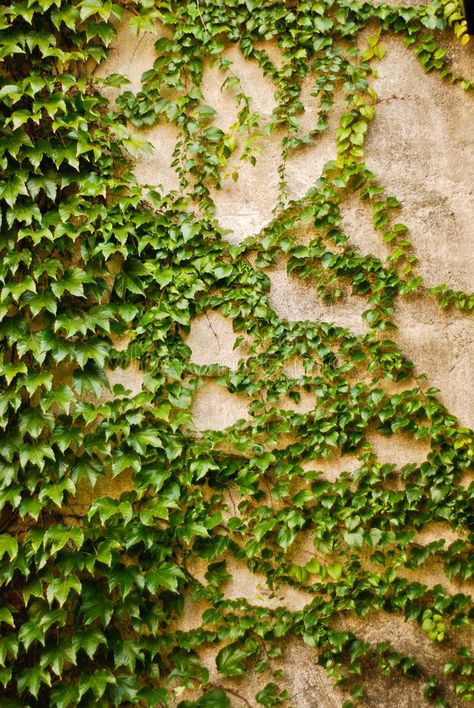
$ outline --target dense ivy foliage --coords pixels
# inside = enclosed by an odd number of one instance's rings
[[[163,0],[114,4],[109,0],[17,0],[1,5],[0,156],[2,208],[0,322],[2,349],[0,520],[0,680],[4,687],[1,706],[193,706],[223,708],[244,700],[237,679],[253,669],[261,685],[251,705],[298,705],[298,697],[288,695],[281,666],[288,638],[304,640],[341,690],[341,705],[363,705],[366,677],[400,675],[425,683],[425,698],[442,707],[474,698],[473,659],[465,640],[474,615],[471,596],[415,581],[413,573],[438,564],[448,580],[466,583],[473,578],[474,486],[464,483],[474,455],[472,431],[460,426],[422,381],[413,379],[411,364],[390,337],[397,298],[433,296],[442,307],[473,311],[474,296],[440,286],[428,289],[420,278],[405,226],[396,222],[398,200],[386,193],[364,162],[364,141],[377,105],[370,82],[386,33],[400,33],[427,70],[470,91],[471,82],[451,74],[437,38],[450,26],[464,42],[466,29],[456,0],[409,7],[340,0],[261,2],[254,0]],[[215,219],[212,189],[219,186],[233,154],[254,164],[262,134],[282,133],[279,201],[271,225],[239,246],[228,244]],[[294,277],[315,282],[322,300],[335,300],[348,290],[367,299],[368,334],[358,335],[328,322],[282,321],[269,304],[265,268],[283,258]],[[125,20],[139,31],[163,23],[168,31],[156,44],[156,63],[144,74],[141,93],[122,92],[113,109],[100,91],[123,85],[123,76],[93,79],[93,68],[105,58],[126,9]],[[174,156],[181,189],[167,194],[137,185],[125,157],[144,147],[127,126],[151,126],[162,120],[180,128]],[[350,630],[350,617],[371,617],[377,612],[402,617],[446,650],[446,669],[428,674],[417,656],[404,656],[387,641],[373,646]],[[192,364],[185,338],[193,318],[212,309],[231,319],[236,332],[252,344],[236,370]],[[288,201],[284,163],[293,152],[316,140],[327,128],[336,90],[345,96],[337,137],[338,154],[301,201]],[[201,380],[210,378],[250,398],[250,417],[223,431],[194,432],[191,404]],[[354,249],[342,229],[340,203],[353,192],[372,207],[374,226],[392,250],[387,262]],[[223,50],[233,42],[274,81],[278,106],[263,126]],[[298,611],[226,596],[230,569],[245,565],[280,593],[295,589],[307,594],[307,607]],[[222,74],[223,89],[234,95],[239,107],[238,123],[226,132],[214,125],[214,109],[204,103],[201,90],[204,60],[213,56]],[[367,436],[374,429],[386,437],[398,432],[430,445],[426,461],[402,467],[378,462]],[[299,129],[301,81],[312,73],[320,108],[315,127],[304,136]],[[111,392],[106,372],[133,359],[145,373],[142,391],[136,395],[117,385]],[[361,465],[329,484],[318,471],[318,460],[331,459],[337,451],[356,455]],[[415,535],[433,521],[448,524],[459,536],[455,542],[418,543]],[[317,406],[305,415],[278,406],[285,395],[297,402],[303,390],[317,393]],[[102,478],[130,481],[119,499],[99,494]],[[277,40],[285,60],[278,69],[263,48],[261,40]],[[214,651],[220,682],[210,681],[202,651]],[[306,538],[312,549],[304,565],[293,557]],[[297,357],[305,374],[289,376],[283,365]],[[199,620],[189,630],[179,621],[185,607]],[[356,43],[360,32],[369,28],[364,49]],[[296,237],[302,230],[313,235],[305,246]],[[193,571],[197,561],[206,569],[199,579]],[[125,352],[116,342],[129,338]]]

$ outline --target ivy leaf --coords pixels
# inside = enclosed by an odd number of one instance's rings
[[[382,537],[382,531],[375,527],[371,529],[370,530],[368,534],[368,540],[369,544],[373,547],[377,546],[380,542]]]
[[[221,689],[213,689],[206,693],[196,701],[182,701],[178,704],[178,708],[230,708],[231,703],[226,693]]]
[[[17,634],[13,632],[10,632],[3,635],[0,639],[0,666],[5,666],[5,662],[8,656],[16,659],[18,654],[19,644],[19,639]]]
[[[74,464],[71,471],[71,476],[75,484],[82,479],[85,479],[91,487],[95,486],[97,478],[101,472],[101,468],[90,460],[84,458],[80,458]]]
[[[4,376],[7,384],[8,386],[18,374],[27,374],[27,368],[25,363],[21,362],[17,364],[9,363],[0,365],[0,376]]]
[[[48,672],[43,669],[39,666],[34,667],[25,669],[18,676],[17,681],[18,691],[22,694],[26,690],[37,699],[40,687],[43,683],[50,687],[51,685],[51,678]]]
[[[75,369],[72,374],[74,390],[80,395],[82,395],[88,391],[94,394],[95,398],[100,398],[101,395],[104,388],[109,389],[109,382],[106,373],[94,363],[88,362],[83,369]]]
[[[91,583],[83,580],[82,584],[81,603],[81,613],[84,619],[84,625],[87,626],[94,622],[96,619],[100,619],[102,626],[107,626],[112,618],[114,607],[105,587],[102,587],[95,582]],[[110,561],[106,565],[111,566]],[[107,642],[104,637],[103,643]]]
[[[155,594],[158,588],[164,588],[173,592],[177,592],[178,584],[178,580],[185,580],[185,576],[182,570],[177,566],[171,563],[164,563],[158,568],[147,573],[145,577],[145,583],[146,587],[151,593]]]
[[[88,518],[91,519],[97,511],[101,522],[103,525],[107,520],[116,515],[120,515],[126,524],[133,518],[133,510],[131,505],[127,500],[119,503],[108,497],[102,497],[104,498],[97,499],[91,506],[88,513]]]
[[[101,699],[105,692],[107,685],[114,684],[116,680],[112,673],[104,669],[100,669],[89,675],[86,674],[81,677],[79,684],[79,695],[80,699],[90,688],[96,699]]]
[[[137,659],[142,660],[143,656],[135,642],[130,640],[124,640],[121,644],[121,646],[116,648],[114,652],[114,661],[115,667],[125,666],[132,672],[134,673]]]
[[[48,391],[51,391],[53,377],[51,372],[46,371],[34,372],[36,371],[31,371],[20,381],[25,387],[31,397],[40,388],[44,388]]]
[[[2,186],[0,184],[0,195],[7,203],[10,207],[14,206],[19,195],[23,195],[28,196],[28,190],[27,190],[25,177],[21,174],[13,174],[8,181],[4,181]]]
[[[210,127],[203,132],[203,135],[206,140],[212,143],[217,143],[224,137],[225,133],[220,129],[216,127]]]
[[[0,560],[7,554],[11,562],[13,560],[17,557],[18,551],[18,542],[15,537],[5,533],[0,535]]]
[[[13,672],[12,668],[3,668],[5,669],[0,669],[0,682],[3,686],[5,689],[7,685],[11,680]]]
[[[353,531],[348,532],[344,534],[344,539],[347,544],[352,547],[360,548],[363,544],[364,540],[364,530],[360,527]]]
[[[43,504],[40,500],[35,497],[22,498],[19,508],[20,517],[23,518],[27,515],[31,516],[35,520],[37,520],[43,508]]]
[[[75,396],[69,387],[65,384],[61,384],[53,389],[50,393],[41,397],[40,404],[43,411],[48,411],[54,404],[62,411],[69,414],[70,406],[75,400]]]
[[[119,273],[116,277],[114,283],[114,287],[116,291],[120,298],[125,298],[127,292],[139,295],[143,295],[144,293],[143,289],[138,280],[132,278],[125,273]]]
[[[0,608],[0,623],[5,623],[13,627],[15,626],[15,623],[11,611],[8,607],[4,606]]]
[[[121,474],[124,470],[131,469],[138,473],[141,468],[141,461],[139,456],[131,452],[125,452],[116,448],[113,452],[112,471],[113,477]],[[139,452],[145,452],[141,448]]]
[[[209,565],[208,569],[205,574],[205,578],[209,584],[214,586],[218,588],[231,577],[227,570],[227,566],[225,561],[214,563]]]
[[[65,527],[59,524],[49,527],[44,535],[44,542],[45,546],[50,544],[50,553],[52,554],[56,553],[63,548],[68,542],[73,542],[78,550],[81,548],[84,542],[84,531],[79,527]]]
[[[77,345],[74,350],[77,362],[82,369],[90,359],[99,367],[103,368],[107,357],[109,348],[105,342],[88,340]]]
[[[115,587],[119,588],[122,598],[127,597],[134,587],[138,589],[143,589],[145,582],[144,578],[140,570],[137,566],[119,566],[110,570],[109,579],[109,590],[112,591]]]
[[[96,628],[89,628],[86,630],[77,630],[74,634],[72,640],[72,645],[75,651],[77,652],[82,649],[87,655],[92,660],[99,646],[103,644],[107,644],[106,638],[102,631]]]
[[[331,577],[335,580],[337,581],[341,578],[343,569],[343,566],[339,563],[334,563],[327,566],[327,571],[330,576]]]
[[[42,471],[44,468],[46,459],[55,460],[55,455],[53,449],[46,443],[38,442],[34,444],[23,444],[21,449],[19,458],[21,467],[26,468],[29,462],[32,465],[36,466]]]
[[[45,640],[45,629],[35,618],[24,623],[21,627],[17,637],[27,651],[33,642],[38,641],[44,646]]]
[[[51,284],[51,289],[56,297],[61,298],[65,292],[68,292],[76,297],[84,297],[84,293],[83,284],[90,281],[90,280],[86,273],[81,269],[76,267],[77,268],[70,268],[65,270],[61,278]]]
[[[147,428],[135,431],[129,435],[128,440],[129,444],[140,454],[146,454],[147,448],[149,446],[156,448],[164,448],[160,437],[157,431],[153,428]],[[140,469],[140,464],[138,470]]]
[[[57,600],[60,607],[62,607],[66,601],[71,590],[75,591],[79,596],[81,591],[81,583],[79,579],[73,575],[70,575],[66,578],[55,578],[48,586],[46,594],[50,606],[54,600]]]
[[[245,674],[247,670],[244,662],[251,656],[258,651],[258,644],[256,640],[250,639],[243,644],[236,642],[227,646],[220,650],[216,657],[216,665],[219,672],[229,676],[241,676]]]
[[[119,88],[123,85],[131,83],[129,79],[122,75],[118,73],[112,73],[107,76],[103,81],[104,85],[115,88]]]
[[[54,426],[54,418],[52,414],[42,412],[40,408],[30,408],[23,411],[22,412],[19,417],[19,430],[23,435],[27,433],[34,438],[38,438],[43,430],[52,430]]]
[[[41,668],[49,667],[58,677],[62,676],[65,663],[74,664],[76,663],[76,651],[68,639],[68,643],[62,642],[46,651],[42,652],[40,663]]]
[[[77,685],[64,682],[59,685],[54,687],[53,691],[51,693],[51,704],[58,708],[67,708],[72,705],[77,705],[78,701],[78,689]]]
[[[103,0],[83,0],[79,4],[79,9],[80,17],[81,21],[83,21],[95,14],[99,15],[101,17],[105,20],[107,20],[110,14],[111,10],[111,4],[105,2],[104,4]]]

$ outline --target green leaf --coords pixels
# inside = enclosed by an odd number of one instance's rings
[[[52,373],[47,371],[37,372],[32,371],[25,376],[21,381],[30,395],[33,395],[39,388],[43,388],[51,392],[53,376]]]
[[[57,686],[55,686],[51,693],[51,704],[55,706],[55,708],[68,708],[69,706],[78,704],[78,689],[77,685],[64,682]]]
[[[178,708],[231,708],[231,703],[226,693],[221,689],[213,689],[206,693],[196,701],[182,701],[178,704]]]
[[[89,360],[93,361],[99,368],[103,368],[108,355],[109,348],[105,342],[89,340],[76,345],[74,349],[76,359],[80,367],[83,368]]]
[[[38,697],[39,690],[42,684],[45,684],[50,687],[51,685],[51,678],[48,672],[43,669],[39,666],[24,669],[19,675],[17,679],[17,684],[19,693],[24,693],[26,690],[36,698]]]
[[[5,662],[8,656],[14,659],[18,656],[19,643],[18,635],[14,632],[5,633],[0,639],[0,666],[5,666]]]
[[[99,646],[103,644],[107,644],[106,638],[102,631],[96,628],[89,628],[85,630],[77,630],[72,637],[72,645],[75,651],[83,650],[87,655],[92,660]]]
[[[62,676],[64,665],[69,664],[76,665],[76,650],[68,640],[59,642],[57,645],[41,653],[41,657],[40,664],[43,669],[49,667],[58,677]]]
[[[122,517],[122,518],[126,524],[133,518],[133,510],[131,504],[127,501],[120,502],[120,503],[108,497],[104,497],[96,500],[91,506],[88,513],[88,518],[91,519],[98,512],[101,523],[103,524],[111,518],[117,515]]]
[[[90,392],[97,398],[101,396],[104,388],[109,389],[109,382],[106,373],[94,363],[88,362],[83,369],[75,369],[72,374],[74,390],[80,395]]]
[[[125,666],[132,672],[134,673],[137,659],[142,660],[143,658],[139,648],[135,642],[130,640],[124,640],[119,647],[116,647],[114,654],[114,661],[115,667]]]
[[[41,408],[45,411],[49,410],[54,405],[58,406],[59,409],[66,413],[69,413],[70,407],[75,400],[75,396],[69,387],[65,384],[61,384],[56,387],[47,395],[42,395],[40,402]]]
[[[104,85],[115,88],[119,88],[123,85],[131,83],[129,79],[123,75],[116,73],[112,73],[107,76],[103,81]]]
[[[40,642],[44,647],[45,639],[45,628],[39,624],[38,620],[34,619],[26,622],[22,625],[18,633],[18,638],[27,651],[33,642]]]
[[[153,428],[143,428],[143,429],[135,431],[129,435],[128,440],[129,444],[140,454],[146,454],[148,446],[155,448],[164,448],[159,433],[159,431]]]
[[[83,287],[84,283],[90,282],[90,279],[82,269],[75,267],[77,268],[70,268],[65,270],[61,278],[51,284],[51,289],[57,298],[61,298],[65,292],[67,292],[76,297],[84,297],[84,291]]]
[[[131,452],[127,453],[121,450],[114,450],[113,455],[112,470],[113,476],[117,476],[127,469],[132,469],[136,472],[139,472],[141,468],[141,461],[139,456]],[[129,438],[129,442],[133,445],[133,441]],[[145,452],[141,448],[139,452]]]
[[[245,661],[251,656],[255,654],[258,650],[258,644],[256,640],[248,639],[244,644],[236,642],[227,646],[220,650],[216,657],[216,665],[219,672],[229,676],[241,676],[247,672]]]
[[[35,520],[37,520],[41,512],[43,507],[43,503],[39,499],[32,497],[22,498],[19,508],[20,517],[23,518],[27,515],[29,515]]]
[[[185,576],[182,570],[177,566],[171,563],[164,563],[156,569],[149,571],[145,577],[145,586],[151,593],[155,594],[158,588],[163,588],[173,592],[177,592],[179,580],[185,580]]]
[[[5,623],[13,627],[15,626],[15,623],[11,611],[8,607],[4,606],[0,608],[0,623]]]
[[[8,181],[4,181],[0,186],[0,197],[4,199],[10,207],[14,206],[17,200],[18,196],[23,195],[28,196],[28,190],[27,190],[25,177],[20,173],[18,174],[14,174]]]
[[[111,3],[105,2],[102,0],[83,0],[79,4],[80,19],[83,21],[96,14],[106,21],[109,17],[112,9]]]
[[[343,570],[343,566],[339,563],[334,563],[327,566],[327,571],[330,576],[331,577],[335,580],[337,581],[341,578]]]
[[[17,557],[19,548],[17,539],[9,534],[0,534],[0,560],[7,554],[11,562]]]
[[[25,363],[21,362],[17,364],[11,363],[0,365],[0,376],[4,376],[7,384],[8,386],[18,374],[27,374],[27,368]]]
[[[81,678],[79,684],[79,696],[81,697],[90,689],[95,697],[97,699],[101,699],[105,692],[107,686],[116,682],[116,680],[112,673],[104,669],[99,669],[90,675],[84,674]]]
[[[216,127],[211,127],[203,131],[203,135],[205,139],[212,143],[217,143],[224,137],[225,133],[220,129]]]
[[[12,668],[3,668],[5,669],[0,669],[0,682],[3,686],[5,689],[7,685],[11,680],[13,672]]]
[[[120,591],[122,598],[127,597],[133,589],[143,589],[145,582],[143,575],[137,566],[119,566],[110,570],[109,577],[109,590],[112,591],[116,586]]]
[[[56,553],[66,545],[72,542],[78,550],[81,548],[84,542],[84,531],[79,526],[67,527],[58,524],[56,525],[49,526],[44,535],[44,546],[50,545],[50,554]]]
[[[54,461],[55,459],[55,455],[53,450],[47,443],[37,442],[34,444],[29,444],[23,443],[19,458],[21,467],[25,468],[29,465],[37,466],[41,470],[43,470],[47,459]]]
[[[54,600],[57,600],[60,607],[64,605],[71,590],[75,591],[79,596],[81,592],[81,582],[75,575],[70,575],[66,578],[55,578],[47,587],[46,595],[50,606]]]
[[[359,528],[354,531],[349,532],[345,533],[344,538],[345,542],[350,546],[354,547],[359,548],[363,545],[364,539],[364,532],[362,528]]]

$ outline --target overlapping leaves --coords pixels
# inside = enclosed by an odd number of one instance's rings
[[[158,42],[156,64],[144,75],[142,93],[123,92],[114,113],[90,76],[92,66],[104,59],[125,8],[100,0],[25,0],[4,5],[1,13],[0,152],[2,220],[0,280],[1,394],[0,569],[0,676],[4,706],[137,705],[227,706],[242,697],[233,685],[216,685],[201,661],[203,648],[214,649],[216,671],[229,679],[245,675],[251,666],[262,679],[255,700],[264,707],[288,702],[279,661],[287,638],[296,635],[318,651],[319,661],[355,701],[364,702],[363,675],[366,670],[424,679],[427,697],[445,706],[445,694],[471,700],[471,654],[463,645],[445,666],[453,682],[423,674],[422,658],[403,656],[387,643],[372,646],[337,626],[337,620],[378,610],[405,617],[437,644],[470,626],[473,610],[469,596],[408,579],[405,573],[436,560],[449,579],[469,581],[472,576],[472,488],[464,483],[473,458],[473,438],[441,405],[434,394],[411,380],[411,365],[387,335],[393,327],[394,298],[425,293],[403,225],[395,221],[398,200],[386,195],[363,163],[363,145],[375,108],[369,80],[381,50],[378,32],[363,53],[347,45],[374,18],[380,30],[402,32],[427,70],[436,69],[454,82],[432,33],[443,29],[446,19],[460,25],[456,9],[443,2],[412,8],[335,3],[171,2],[127,4],[132,27],[152,29],[159,18],[171,32]],[[226,42],[239,42],[245,57],[254,57],[275,82],[278,104],[267,130],[283,130],[280,208],[269,228],[239,248],[227,245],[214,219],[210,193],[240,143],[242,159],[255,162],[263,127],[222,52]],[[265,268],[282,255],[295,276],[315,279],[320,298],[338,299],[344,286],[368,300],[365,337],[327,323],[281,322],[270,306]],[[165,118],[181,130],[175,154],[181,193],[167,195],[141,189],[126,169],[126,152],[142,145],[127,129],[126,118],[141,126]],[[342,84],[346,105],[338,133],[338,156],[302,201],[287,204],[283,163],[290,153],[325,131],[337,84]],[[251,343],[247,359],[234,371],[195,366],[183,338],[194,316],[210,309],[221,311]],[[193,392],[208,375],[250,400],[250,418],[223,432],[194,433],[191,407]],[[265,575],[270,585],[307,592],[306,611],[292,612],[225,596],[232,561]],[[340,229],[340,201],[354,191],[373,208],[374,225],[393,250],[387,265],[354,250]],[[217,56],[225,90],[235,91],[240,113],[232,135],[213,126],[214,109],[203,104],[200,85],[205,57]],[[366,436],[376,428],[382,436],[401,432],[430,444],[426,461],[401,468],[377,462]],[[306,137],[298,134],[301,80],[313,68],[321,107],[315,128]],[[318,465],[337,451],[358,456],[359,468],[330,484],[318,473]],[[107,371],[133,361],[146,372],[140,394],[110,386]],[[417,543],[416,533],[430,523],[447,523],[460,535],[454,543]],[[443,306],[472,310],[472,296],[440,286],[431,292]],[[302,390],[315,392],[318,406],[304,415],[278,406],[282,396],[298,401]],[[285,54],[284,69],[278,70],[257,42],[275,37]],[[177,623],[186,602],[206,608],[194,630]],[[305,375],[289,377],[282,364],[300,356]],[[299,245],[292,232],[301,225],[316,232],[307,246]],[[309,535],[311,556],[302,564],[291,553]],[[408,382],[401,393],[387,393],[386,382]],[[104,82],[111,87],[124,83],[116,74]],[[193,571],[197,560],[207,567],[199,578]],[[119,344],[124,335],[130,340],[124,351]]]

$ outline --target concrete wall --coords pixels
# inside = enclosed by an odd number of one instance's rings
[[[473,138],[474,96],[441,81],[437,75],[426,75],[410,50],[397,37],[384,38],[386,54],[379,64],[374,86],[379,96],[375,119],[370,126],[366,150],[367,162],[389,194],[395,194],[404,206],[399,220],[407,224],[419,263],[419,272],[430,286],[444,281],[450,288],[471,290],[474,282],[474,142]],[[427,373],[427,385],[440,388],[439,398],[465,426],[474,427],[474,397],[470,386],[474,361],[474,319],[456,312],[442,312],[432,299],[425,297],[397,302],[395,339],[415,365],[415,375]],[[262,139],[262,155],[254,168],[247,163],[240,167],[238,182],[225,177],[222,189],[213,193],[217,217],[232,244],[259,232],[271,219],[277,196],[280,155],[279,135]],[[366,306],[365,299],[348,295],[341,303],[328,305],[318,298],[314,288],[287,274],[284,261],[266,271],[270,281],[270,303],[281,319],[335,322],[357,333],[367,332],[362,313]],[[284,659],[292,703],[300,708],[330,708],[342,705],[344,698],[315,662],[314,652],[292,639]],[[234,350],[235,335],[231,321],[211,310],[193,320],[187,341],[194,362],[236,368],[240,358],[246,358],[248,342]],[[351,628],[375,644],[390,637],[397,649],[420,657],[429,673],[442,665],[442,654],[416,629],[399,620],[375,614],[369,620],[353,620]],[[199,431],[221,430],[241,418],[247,418],[249,401],[226,390],[222,384],[208,378],[195,395],[193,407],[195,429]],[[154,44],[161,31],[134,36],[124,22],[107,62],[98,69],[101,76],[116,71],[129,77],[132,91],[140,90],[140,75],[154,64]],[[288,162],[289,198],[301,198],[321,173],[324,164],[336,156],[335,131],[341,106],[336,103],[329,129],[320,141],[294,154]],[[175,189],[179,182],[170,165],[177,130],[171,125],[160,125],[141,133],[152,143],[154,150],[136,161],[135,174],[141,183]],[[285,604],[292,609],[303,608],[308,599],[304,592],[291,591],[272,598],[263,577],[253,575],[245,566],[235,566],[225,594],[270,606]],[[357,250],[385,259],[389,252],[374,229],[368,207],[354,198],[343,205],[344,230]],[[245,61],[236,47],[226,50],[246,92],[253,97],[253,107],[266,122],[275,106],[274,87],[254,61]],[[400,434],[388,439],[374,434],[371,442],[380,460],[401,465],[426,459],[427,446]],[[418,684],[416,689],[407,681],[389,680],[368,687],[369,706],[412,706],[425,703]],[[231,95],[221,91],[217,67],[206,66],[203,89],[205,100],[219,112],[215,123],[224,129],[235,121],[237,106]],[[474,42],[466,48],[446,44],[453,69],[474,79]],[[332,482],[342,471],[356,468],[357,459],[347,456],[317,463],[325,476]],[[245,682],[225,681],[249,702],[235,696],[235,706],[251,704],[260,679],[251,675]],[[129,368],[110,373],[111,380],[139,392],[142,374],[132,362]],[[304,85],[305,125],[310,126],[317,109],[309,81]],[[436,567],[430,569],[429,584],[440,582],[453,591],[471,591],[452,583]],[[187,629],[199,622],[196,608],[190,603],[180,625]],[[452,530],[439,526],[426,531],[424,541],[443,536],[450,540]],[[296,410],[311,410],[315,404],[314,396],[305,393]],[[280,59],[277,47],[271,44],[265,47],[277,63]],[[213,654],[202,657],[215,678]]]

